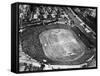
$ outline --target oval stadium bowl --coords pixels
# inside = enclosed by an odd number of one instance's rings
[[[94,52],[86,46],[86,43],[82,43],[87,41],[82,41],[87,39],[80,40],[83,38],[80,36],[78,36],[79,32],[77,32],[77,29],[74,28],[64,24],[49,24],[51,25],[46,25],[36,26],[27,30],[23,32],[21,38],[22,36],[22,40],[21,40],[23,45],[22,47],[24,52],[30,56],[32,58],[37,60],[38,62],[43,63],[43,60],[46,60],[48,64],[55,65],[77,65],[85,63],[87,59],[88,60],[94,53]],[[62,29],[69,30],[73,35],[80,45],[81,47],[82,52],[78,53],[78,55],[81,55],[79,57],[73,60],[68,60],[68,56],[67,56],[60,58],[56,59],[52,57],[51,58],[46,56],[44,52],[44,50],[42,46],[43,46],[41,43],[40,37],[42,36],[42,33],[48,30],[49,30],[51,29]],[[75,57],[73,54],[72,58]],[[76,30],[76,32],[74,31]]]

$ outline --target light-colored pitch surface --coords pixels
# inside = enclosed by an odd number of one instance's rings
[[[45,31],[41,33],[39,37],[40,37],[40,41],[42,45],[43,49],[44,52],[47,57],[52,60],[61,61],[72,61],[76,60],[81,57],[84,53],[84,51],[82,50],[80,45],[73,35],[71,31],[66,29],[52,29]]]

